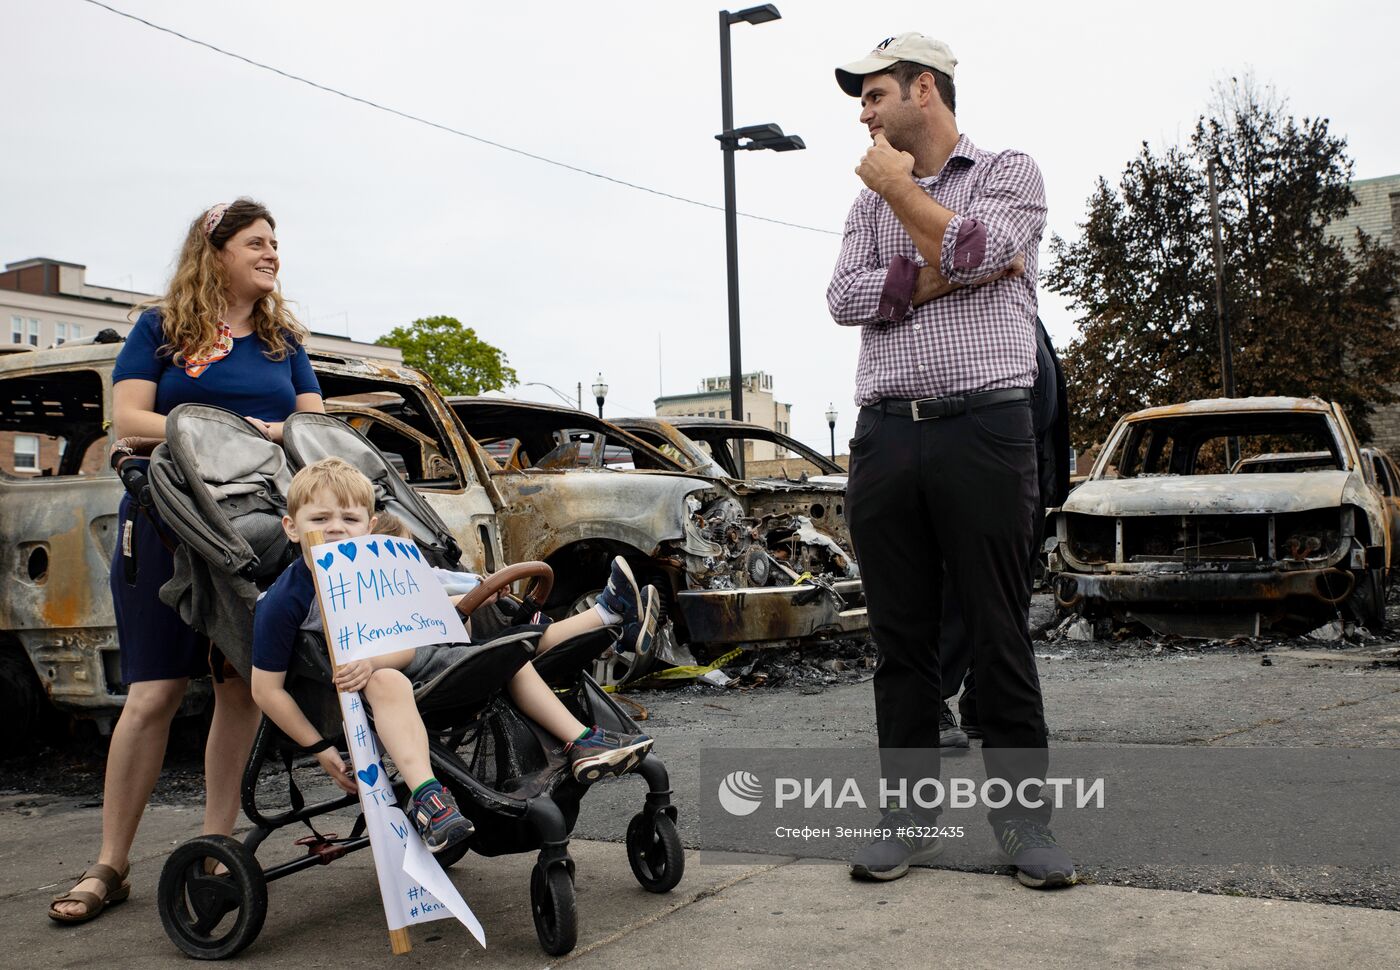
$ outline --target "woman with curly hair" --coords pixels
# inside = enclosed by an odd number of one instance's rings
[[[260,203],[243,199],[210,208],[191,223],[168,292],[142,312],[118,357],[112,375],[116,436],[165,437],[165,415],[179,403],[213,404],[237,412],[274,441],[281,441],[282,421],[293,411],[324,411],[321,393],[303,345],[307,332],[284,304],[277,277],[280,266],[273,216]],[[153,513],[135,506],[128,495],[122,501],[111,575],[123,681],[129,692],[109,744],[103,807],[103,842],[97,861],[71,890],[55,898],[47,913],[64,924],[86,922],[129,896],[129,853],[142,815],[160,771],[171,725],[191,677],[214,674],[215,706],[205,754],[206,791],[205,834],[231,834],[238,813],[240,782],[260,715],[247,686],[212,645],[158,599],[158,590],[173,574],[173,558]]]

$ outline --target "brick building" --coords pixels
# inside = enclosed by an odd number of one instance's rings
[[[1350,184],[1358,203],[1348,212],[1346,217],[1331,224],[1328,229],[1330,235],[1343,237],[1348,243],[1354,242],[1356,230],[1360,229],[1377,242],[1400,251],[1400,174],[1390,176],[1356,181]],[[1371,443],[1385,449],[1393,455],[1400,455],[1400,404],[1379,407],[1371,419],[1373,437]]]
[[[744,415],[731,416],[730,381],[728,375],[705,378],[698,393],[657,397],[654,402],[657,417],[690,416],[739,419],[784,434],[791,434],[791,404],[776,401],[773,392],[773,377],[760,371],[742,375],[742,398]],[[768,442],[747,441],[745,445],[745,461],[756,460],[761,461],[788,457],[787,451]]]
[[[8,263],[0,274],[0,344],[9,353],[25,353],[21,348],[41,349],[78,341],[89,341],[103,330],[111,329],[124,336],[134,324],[133,307],[153,297],[149,294],[87,283],[84,265],[45,258],[37,258]],[[28,476],[54,472],[65,447],[62,438],[0,430],[0,474]],[[401,364],[401,351],[336,336],[312,332],[306,346],[312,350],[350,354]],[[102,448],[92,447],[83,459],[83,473],[92,473],[106,460]],[[10,408],[18,402],[4,399],[0,404]]]

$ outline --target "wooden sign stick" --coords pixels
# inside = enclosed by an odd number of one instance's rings
[[[320,582],[314,582],[317,599],[321,615],[323,633],[333,678],[338,670],[328,623],[326,606],[321,597]],[[392,954],[396,956],[409,953],[413,948],[407,926],[388,930]],[[311,570],[314,581],[316,565],[312,556],[312,549],[324,541],[322,532],[315,530],[302,535],[302,549],[307,568]],[[363,795],[361,798],[363,811]]]

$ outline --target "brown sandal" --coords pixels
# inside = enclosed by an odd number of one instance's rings
[[[131,887],[127,879],[130,872],[130,865],[120,874],[106,864],[96,864],[80,876],[75,885],[87,879],[97,879],[103,883],[107,891],[103,897],[94,893],[73,889],[54,897],[48,911],[48,916],[58,922],[74,924],[86,922],[97,917],[109,906],[125,901],[129,897]],[[56,911],[55,904],[69,901],[76,902],[86,907],[82,913],[75,915]]]

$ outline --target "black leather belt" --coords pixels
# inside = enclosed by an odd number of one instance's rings
[[[1015,401],[1030,400],[1032,391],[1028,388],[1005,388],[965,395],[952,395],[943,397],[914,400],[883,399],[871,406],[890,414],[911,418],[918,421],[957,416],[976,409]]]

